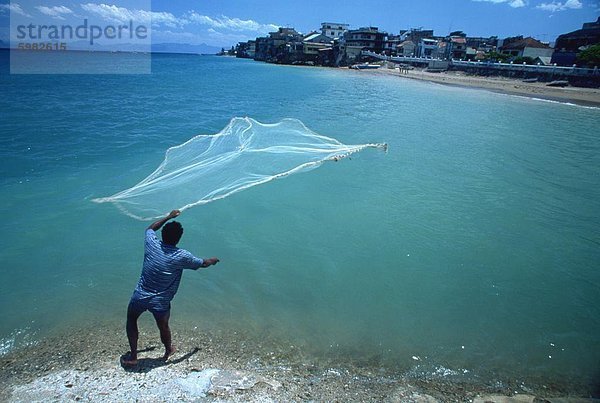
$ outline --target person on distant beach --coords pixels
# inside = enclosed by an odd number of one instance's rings
[[[128,305],[126,330],[130,348],[129,354],[121,360],[124,366],[137,366],[137,349],[138,333],[137,320],[142,313],[147,310],[153,314],[160,333],[161,340],[165,347],[165,353],[163,357],[165,361],[175,352],[175,348],[172,344],[169,325],[170,311],[170,302],[177,292],[182,275],[183,269],[192,269],[205,268],[220,262],[217,258],[202,259],[196,257],[186,250],[175,247],[183,234],[183,228],[179,222],[173,221],[165,225],[170,220],[180,215],[180,210],[173,210],[169,215],[153,223],[146,229],[144,261],[140,279]],[[155,232],[164,226],[162,233],[162,242],[157,237]]]

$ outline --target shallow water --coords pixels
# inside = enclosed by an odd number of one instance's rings
[[[217,202],[190,209],[180,217],[186,232],[180,245],[201,256],[218,256],[222,262],[213,270],[185,273],[172,314],[195,325],[260,332],[269,331],[317,355],[367,356],[405,367],[428,365],[492,377],[531,376],[595,381],[600,370],[600,229],[600,140],[598,136],[599,109],[544,102],[499,94],[331,69],[287,67],[226,58],[176,55],[154,55],[152,75],[128,76],[8,76],[8,54],[0,52],[0,148],[2,213],[6,240],[0,255],[1,348],[4,352],[42,337],[50,331],[99,320],[122,321],[127,302],[140,273],[145,223],[128,218],[111,206],[91,203],[92,198],[111,195],[140,181],[159,165],[166,149],[199,134],[217,133],[235,116],[248,116],[270,124],[288,116],[301,120],[312,130],[350,144],[388,142],[389,153],[367,150],[345,161],[327,163],[318,169],[262,185]]]

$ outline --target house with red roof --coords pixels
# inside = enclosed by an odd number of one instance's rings
[[[467,50],[467,45],[466,37],[462,36],[450,36],[447,41],[446,52],[446,57],[449,59],[456,59],[461,60],[466,58]]]
[[[549,45],[531,37],[517,37],[513,38],[505,39],[499,48],[499,52],[514,57],[529,57],[533,59],[537,57],[551,57],[554,50]]]

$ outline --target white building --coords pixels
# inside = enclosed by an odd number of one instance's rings
[[[336,23],[326,22],[321,23],[321,34],[327,36],[333,39],[342,37],[344,32],[348,31],[349,24]]]

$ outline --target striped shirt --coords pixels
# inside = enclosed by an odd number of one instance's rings
[[[203,259],[198,258],[186,250],[178,248],[174,246],[165,244],[157,238],[155,231],[147,228],[145,236],[145,250],[143,267],[140,279],[131,299],[146,302],[157,310],[168,310],[170,306],[170,302],[177,292],[181,278],[184,269],[199,269],[204,262]]]

